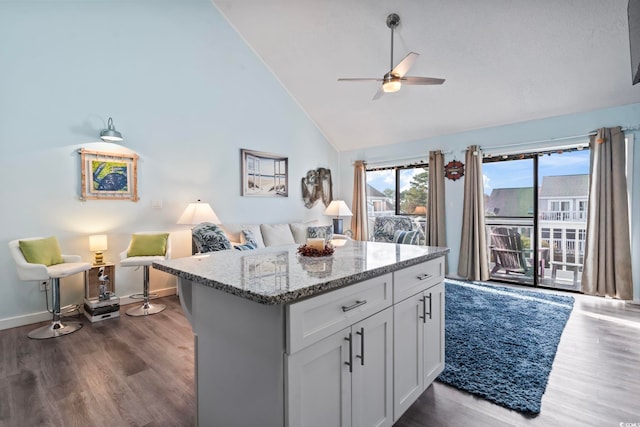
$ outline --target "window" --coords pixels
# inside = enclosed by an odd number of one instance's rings
[[[426,216],[428,177],[428,169],[426,165],[418,165],[416,166],[401,166],[371,169],[367,171],[367,196],[369,216],[394,215],[413,215]]]
[[[406,215],[414,218],[414,228],[420,229],[420,241],[423,242],[426,229],[427,198],[428,192],[428,166],[423,164],[408,166],[398,166],[370,169],[366,171],[368,216],[371,230],[376,216]]]

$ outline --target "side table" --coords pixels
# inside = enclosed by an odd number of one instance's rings
[[[115,294],[115,263],[105,263],[103,264],[93,265],[90,269],[85,272],[85,288],[84,313],[88,320],[94,322],[111,318],[119,317],[119,299]],[[107,299],[100,300],[100,285],[106,284],[110,297]],[[106,280],[100,280],[101,273],[106,276]]]

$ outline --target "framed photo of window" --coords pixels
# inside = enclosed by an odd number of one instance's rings
[[[281,155],[267,153],[244,149],[241,149],[241,174],[242,196],[261,197],[288,197],[288,158]]]
[[[79,153],[81,157],[81,200],[99,199],[116,200],[130,200],[135,202],[139,200],[137,189],[137,155],[133,153],[118,153],[91,151],[80,148]]]

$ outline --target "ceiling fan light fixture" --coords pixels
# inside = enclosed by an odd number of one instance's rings
[[[386,93],[391,93],[399,91],[401,88],[401,84],[400,80],[388,80],[390,81],[385,81],[383,84],[383,91]]]

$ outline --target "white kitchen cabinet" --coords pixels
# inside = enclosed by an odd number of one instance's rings
[[[334,254],[331,274],[319,282],[297,259],[297,246],[293,245],[277,253],[266,248],[246,255],[222,250],[205,257],[180,258],[158,262],[153,265],[177,276],[181,304],[194,331],[197,425],[231,427],[390,426],[419,395],[437,369],[425,369],[435,358],[425,343],[438,334],[415,320],[422,312],[424,305],[417,297],[443,281],[444,257],[448,249],[383,243],[350,241]],[[280,278],[272,283],[255,269],[246,269],[247,262],[281,266],[285,258],[288,270],[286,281]],[[394,413],[394,386],[411,383],[393,377],[410,378],[413,373],[417,392],[403,401],[402,412]],[[405,360],[416,360],[413,372]],[[398,335],[394,341],[394,328]]]
[[[394,305],[394,317],[393,321],[394,341],[394,422],[398,420],[401,416],[442,371],[444,366],[444,282],[440,282]]]
[[[424,292],[425,295],[426,317],[423,322],[423,340],[424,356],[423,381],[424,389],[426,389],[444,369],[445,351],[444,335],[445,331],[444,314],[444,283],[442,282]]]
[[[374,426],[391,426],[393,422],[392,393],[392,330],[393,312],[392,308],[388,308],[288,356],[286,361],[288,406],[287,415],[288,426],[320,427],[331,426],[355,427]]]
[[[345,363],[349,358],[349,343],[346,339],[350,334],[346,331],[340,331],[309,346],[293,354],[286,357],[287,398],[287,425],[304,427],[343,426],[351,426],[351,375],[348,367]]]

